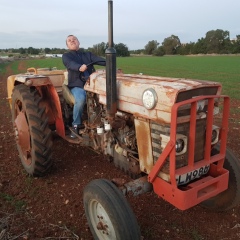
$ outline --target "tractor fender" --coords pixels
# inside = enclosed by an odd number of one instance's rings
[[[36,88],[39,92],[42,97],[42,101],[46,108],[45,110],[49,119],[49,121],[48,119],[49,124],[55,124],[56,129],[56,133],[63,138],[65,138],[65,130],[64,123],[62,115],[61,105],[60,101],[59,96],[55,88],[51,82],[49,82],[51,83],[43,86],[35,86]]]
[[[41,86],[49,84],[51,84],[51,82],[49,78],[45,76],[28,74],[19,74],[17,75],[12,75],[7,78],[7,91],[8,95],[7,100],[9,101],[10,107],[11,108],[12,103],[11,105],[12,94],[14,87],[15,86],[19,84],[24,84],[30,87],[31,86]]]
[[[8,93],[7,98],[7,99],[9,103],[11,109],[12,107],[12,92],[14,88],[15,79],[15,75],[11,75],[13,76],[9,76],[7,79],[7,95]]]
[[[8,98],[9,103],[11,108],[12,104],[11,98],[14,87],[15,86],[20,84],[24,84],[30,87],[35,87],[41,97],[41,104],[45,106],[45,111],[47,115],[48,119],[49,125],[55,124],[56,129],[56,133],[63,138],[65,138],[65,129],[63,120],[60,100],[58,94],[49,77],[47,76],[40,75],[24,74],[21,74],[17,75],[9,76],[7,80]]]

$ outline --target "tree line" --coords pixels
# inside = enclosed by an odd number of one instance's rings
[[[16,49],[0,49],[0,54],[1,52],[7,54],[8,54],[9,57],[17,55],[24,58],[25,57],[29,55],[40,55],[38,56],[49,54],[55,55],[58,54],[62,54],[68,51],[67,49],[55,48],[49,49],[51,48],[40,48],[42,49],[32,47],[24,48],[20,47],[22,48]],[[108,48],[108,44],[103,42],[102,43],[96,44],[91,47],[86,49],[82,48],[79,50],[86,51],[90,51],[95,54],[100,56],[104,56],[105,54],[106,49]],[[130,56],[130,52],[128,48],[125,44],[121,43],[117,44],[114,44],[117,53],[117,57],[125,57]]]
[[[171,35],[163,40],[162,45],[156,40],[151,40],[145,45],[143,49],[133,50],[129,50],[126,44],[122,43],[114,44],[114,48],[116,49],[116,53],[117,57],[126,57],[131,55],[129,54],[142,54],[158,56],[169,55],[179,55],[202,54],[235,54],[240,53],[240,35],[236,35],[236,39],[231,40],[229,31],[226,31],[219,29],[213,30],[207,32],[205,36],[197,40],[197,42],[181,43],[179,37],[175,35]],[[51,48],[36,49],[38,48],[28,47],[30,48],[8,49],[0,49],[1,53],[2,52],[8,53],[8,55],[16,53],[20,54],[22,56],[30,55],[53,54],[62,54],[66,52],[66,49],[55,48],[49,49]],[[104,56],[105,52],[108,47],[108,43],[101,42],[87,49],[80,49],[86,51],[90,51],[99,56]]]
[[[193,42],[182,44],[178,36],[172,35],[169,37],[165,38],[161,45],[155,40],[150,41],[146,44],[144,49],[146,54],[158,56],[169,55],[173,55],[177,54],[179,55],[202,54],[233,54],[240,53],[240,35],[237,35],[235,40],[230,40],[230,36],[229,31],[226,31],[219,29],[215,30],[207,31],[205,38],[200,38],[197,42]]]

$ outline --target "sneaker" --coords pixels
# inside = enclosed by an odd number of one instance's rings
[[[78,127],[73,127],[69,130],[71,130],[70,138],[74,139],[78,137],[76,136],[79,135],[79,131]]]

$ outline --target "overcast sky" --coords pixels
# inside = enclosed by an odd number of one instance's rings
[[[114,36],[114,42],[127,44],[129,50],[142,49],[150,40],[156,40],[161,44],[164,39],[172,35],[177,35],[182,43],[195,42],[206,35],[207,31],[219,29],[230,31],[230,38],[234,38],[240,34],[240,0],[142,0],[113,0]],[[63,0],[50,0],[46,1],[32,0],[0,0],[0,49],[11,48],[29,47],[40,48],[66,48],[65,41],[67,35],[72,34],[76,35],[79,39],[83,48],[91,47],[95,44],[108,41],[108,0],[73,0],[69,1]]]

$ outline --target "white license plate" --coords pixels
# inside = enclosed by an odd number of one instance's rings
[[[210,168],[210,165],[206,165],[206,166],[199,168],[185,174],[181,175],[176,175],[177,186],[178,185],[183,185],[188,183],[193,180],[197,178],[200,178],[201,176],[206,174],[206,172],[207,174]]]

